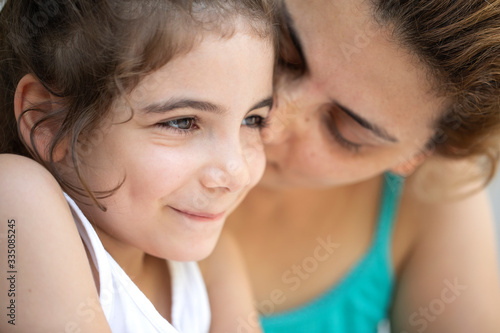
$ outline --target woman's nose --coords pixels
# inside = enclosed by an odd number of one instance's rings
[[[284,143],[290,137],[293,127],[293,123],[297,120],[298,114],[296,107],[293,102],[283,99],[276,99],[275,104],[269,115],[269,125],[261,131],[263,142],[267,145],[278,145]]]

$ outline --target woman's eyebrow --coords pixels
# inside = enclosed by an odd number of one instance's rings
[[[288,30],[292,42],[296,48],[299,55],[305,61],[306,58],[303,51],[302,44],[296,30],[295,23],[291,15],[285,2],[286,1],[282,1],[282,9],[286,25],[287,25]]]
[[[333,104],[336,106],[360,125],[374,133],[378,137],[390,142],[397,143],[400,141],[392,135],[387,132],[386,130],[362,117],[351,110],[338,103],[334,101]]]

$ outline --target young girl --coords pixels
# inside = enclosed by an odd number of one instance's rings
[[[260,133],[272,103],[272,79],[275,37],[272,6],[266,0],[224,1],[148,1],[86,0],[44,1],[14,0],[7,2],[1,14],[1,153],[0,160],[1,272],[2,332],[206,332],[235,331],[241,317],[251,311],[250,293],[246,291],[245,279],[231,240],[226,237],[214,248],[226,217],[262,175],[264,164]],[[213,254],[202,264],[203,278],[195,261],[206,258],[213,250]]]

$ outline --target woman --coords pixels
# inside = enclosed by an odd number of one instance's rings
[[[231,218],[229,225],[242,246],[265,332],[375,332],[384,319],[389,318],[393,332],[498,332],[500,325],[496,319],[500,306],[500,297],[493,223],[486,194],[481,189],[493,174],[498,154],[500,111],[500,0],[411,0],[407,1],[325,0],[285,0],[282,6],[285,28],[276,109],[267,136],[268,167],[263,180]],[[450,186],[465,179],[473,186],[458,190]],[[241,329],[254,324],[250,316],[241,322]],[[453,198],[443,198],[444,191]],[[481,177],[478,185],[477,169]]]

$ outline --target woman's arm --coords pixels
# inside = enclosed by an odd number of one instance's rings
[[[413,207],[414,216],[413,223],[420,223],[418,239],[414,250],[399,277],[393,307],[392,332],[465,333],[477,332],[486,333],[499,332],[500,295],[497,250],[495,239],[495,230],[487,195],[484,191],[459,201],[443,204],[429,204],[421,203]]]
[[[223,332],[252,332],[257,333],[261,332],[258,314],[254,307],[253,300],[253,296],[241,253],[235,240],[228,232],[223,232],[213,253],[206,259],[200,263],[207,287],[209,296],[212,314],[212,320],[210,332],[214,333]]]
[[[103,314],[87,257],[67,203],[58,184],[49,172],[37,163],[29,159],[14,155],[0,155],[0,310],[0,332],[111,332]]]

